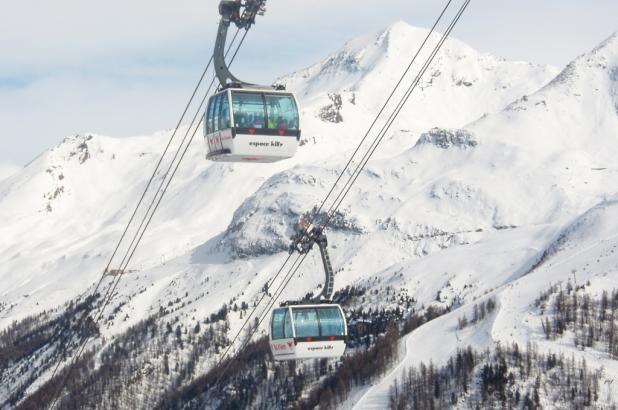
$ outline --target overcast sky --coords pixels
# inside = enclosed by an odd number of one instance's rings
[[[67,135],[89,132],[113,136],[146,135],[175,125],[187,99],[212,50],[218,17],[216,0],[109,0],[102,2],[78,0],[0,0],[3,7],[0,16],[0,161],[23,165]],[[430,0],[269,0],[267,13],[251,31],[235,65],[234,74],[248,81],[269,82],[279,76],[319,61],[355,36],[379,30],[399,19],[421,27],[430,26],[443,5],[444,1]],[[513,59],[563,66],[578,55],[591,49],[618,29],[618,0],[472,0],[471,4],[453,34],[478,50]]]

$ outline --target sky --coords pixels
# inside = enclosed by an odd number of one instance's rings
[[[18,2],[0,0],[3,12],[0,16],[0,164],[25,165],[45,150],[59,143],[65,136],[88,132],[118,137],[146,135],[175,126],[195,84],[211,54],[218,21],[217,0],[146,0],[91,2],[80,0],[22,0]],[[430,27],[446,1],[431,0],[268,0],[268,11],[251,31],[232,70],[235,75],[250,82],[269,83],[278,77],[320,61],[356,36],[377,31],[398,20],[420,27]],[[577,56],[590,50],[618,29],[618,2],[614,0],[473,0],[452,34],[478,50],[506,58],[562,67]]]

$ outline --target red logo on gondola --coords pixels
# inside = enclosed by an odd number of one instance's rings
[[[289,348],[291,348],[291,346],[288,341],[287,345],[284,343],[271,343],[271,346],[274,351],[279,351],[286,350]]]
[[[256,130],[254,129],[256,128],[249,128],[248,131],[250,135],[254,135]]]
[[[293,341],[288,341],[287,343],[289,348],[291,348],[293,344]]]
[[[281,128],[278,131],[278,132],[280,136],[284,136],[285,132],[285,129]]]

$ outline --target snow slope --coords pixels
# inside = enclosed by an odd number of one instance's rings
[[[592,288],[613,287],[617,262],[611,252],[615,229],[616,168],[611,160],[618,155],[618,43],[616,34],[590,53],[580,57],[559,74],[553,68],[506,61],[480,53],[455,39],[449,41],[401,117],[344,202],[336,225],[329,233],[336,288],[357,284],[381,291],[386,285],[406,292],[421,306],[455,304],[457,310],[416,330],[401,342],[405,354],[394,372],[348,404],[363,408],[385,408],[388,389],[401,370],[422,360],[444,361],[460,345],[490,346],[497,341],[537,341],[544,348],[557,348],[554,344],[543,344],[530,305],[548,283],[567,280],[572,268],[588,270],[578,280],[590,280]],[[182,296],[192,303],[177,307],[174,314],[189,327],[234,297],[251,305],[282,262],[293,222],[324,197],[371,118],[428,31],[396,23],[380,33],[353,40],[323,62],[279,80],[298,93],[303,105],[303,143],[296,158],[267,166],[205,163],[203,145],[194,144],[121,285],[109,311],[119,311],[104,323],[103,335],[110,338]],[[155,135],[122,140],[92,135],[70,137],[0,185],[0,241],[0,329],[25,316],[53,307],[78,295],[98,278],[170,132]],[[296,298],[316,289],[322,278],[318,256],[312,253],[282,299]],[[472,310],[474,303],[491,295],[497,298],[499,309],[482,324],[456,332],[458,318]],[[601,356],[590,362],[605,365],[614,376],[618,371]],[[242,320],[232,313],[231,331],[234,335]],[[603,264],[589,265],[603,254]]]
[[[0,163],[0,180],[6,179],[15,173],[20,169],[20,167],[14,164],[4,162],[6,163]]]
[[[618,374],[617,364],[598,351],[582,352],[566,341],[558,343],[547,342],[542,333],[539,314],[534,308],[535,299],[552,284],[569,281],[575,269],[578,284],[589,282],[594,294],[617,288],[618,258],[614,251],[618,244],[616,170],[611,160],[618,152],[618,75],[618,35],[613,35],[590,53],[579,57],[548,85],[530,96],[520,99],[498,114],[488,116],[466,127],[480,142],[467,163],[458,162],[445,173],[471,181],[465,168],[475,168],[475,186],[487,186],[498,179],[504,188],[494,183],[492,193],[504,201],[500,208],[508,208],[508,225],[515,227],[509,234],[505,231],[458,249],[442,251],[441,261],[424,261],[422,266],[433,268],[434,272],[448,271],[456,281],[468,277],[467,283],[483,283],[484,292],[474,292],[473,298],[497,297],[499,309],[497,314],[481,325],[457,332],[458,319],[465,315],[471,317],[472,303],[411,333],[403,342],[407,353],[395,370],[363,395],[354,408],[360,409],[383,408],[390,386],[405,368],[430,360],[441,364],[459,347],[470,345],[482,349],[496,342],[507,343],[516,342],[523,346],[530,341],[538,343],[542,349],[582,356],[595,367],[604,366],[610,380]],[[491,262],[502,253],[496,266]]]
[[[204,147],[198,142],[193,144],[175,181],[131,265],[132,270],[146,271],[180,257],[183,262],[195,252],[197,262],[210,261],[206,248],[213,244],[224,255],[214,259],[226,261],[227,253],[237,254],[240,247],[265,242],[278,244],[250,250],[253,256],[268,250],[269,255],[283,248],[294,216],[309,209],[323,194],[342,166],[344,154],[351,151],[375,106],[366,109],[362,101],[377,102],[385,98],[384,89],[370,88],[371,71],[378,70],[392,81],[403,72],[403,62],[411,57],[427,31],[396,23],[381,33],[352,41],[356,52],[371,56],[379,67],[365,66],[368,79],[356,85],[358,106],[343,102],[343,122],[336,124],[321,120],[316,112],[324,101],[323,89],[314,89],[312,79],[304,72],[305,81],[292,81],[298,74],[285,77],[284,81],[301,95],[304,109],[304,143],[297,158],[276,164],[259,166],[214,164],[203,161]],[[77,295],[100,274],[147,181],[150,170],[170,133],[164,132],[150,137],[138,137],[120,140],[96,135],[72,136],[32,162],[26,169],[0,184],[0,218],[9,222],[1,227],[0,270],[3,285],[0,291],[5,307],[0,313],[0,328],[24,316],[56,305]],[[553,69],[516,62],[511,63],[478,53],[456,40],[450,40],[438,66],[476,78],[487,73],[488,78],[460,92],[477,101],[485,101],[483,95],[493,95],[485,104],[465,104],[458,108],[458,121],[453,121],[452,113],[443,111],[441,119],[426,123],[433,125],[461,125],[476,118],[479,111],[497,110],[521,92],[533,90],[550,81]],[[454,98],[445,76],[445,85],[423,89],[417,96],[430,111],[437,111],[442,102]],[[405,147],[394,145],[397,152],[413,145],[418,135],[408,130],[394,134]],[[345,72],[346,63],[332,63],[332,57],[308,70],[319,68]],[[238,231],[239,218],[257,208],[252,223],[244,222],[245,231]],[[293,211],[284,214],[277,206],[266,207],[264,203],[278,200]],[[226,294],[207,308],[212,311],[231,296]],[[511,87],[503,87],[501,77],[507,73]],[[351,45],[346,45],[338,55],[347,54]],[[250,204],[257,196],[264,196],[260,203]],[[501,76],[493,72],[492,67],[500,67]]]

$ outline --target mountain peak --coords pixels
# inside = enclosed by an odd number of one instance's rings
[[[359,114],[359,109],[377,113],[381,104],[388,96],[389,87],[397,83],[430,32],[427,28],[415,27],[403,21],[396,21],[382,30],[350,40],[342,48],[319,63],[278,80],[300,96],[306,114],[324,121],[329,117],[322,114],[335,110],[342,121],[355,121]],[[538,66],[523,62],[509,61],[479,52],[463,42],[449,37],[419,84],[417,98],[424,100],[424,105],[409,105],[401,118],[412,119],[401,128],[424,130],[437,126],[458,128],[489,112],[495,112],[522,95],[536,91],[557,75],[557,70],[548,66]],[[443,35],[434,31],[409,73],[418,73],[424,60]],[[450,122],[443,123],[444,112],[449,112]],[[334,108],[333,99],[340,101],[338,108]]]
[[[417,29],[419,29],[402,20],[398,20],[388,25],[386,29],[383,31],[393,32],[405,30]]]
[[[605,87],[606,81],[614,82],[618,81],[618,33],[617,31],[590,51],[581,55],[567,65],[559,75],[555,79],[550,82],[546,88],[551,90],[555,87],[568,87],[570,93],[582,94],[595,88],[591,86],[596,83],[596,88]]]
[[[618,53],[618,31],[616,31],[605,40],[598,45],[592,52],[593,53],[605,52],[614,53],[614,54]]]
[[[428,35],[429,29],[413,26],[404,21],[400,20],[392,23],[380,32],[378,39],[385,37],[392,40],[408,39],[413,38],[419,37]]]

